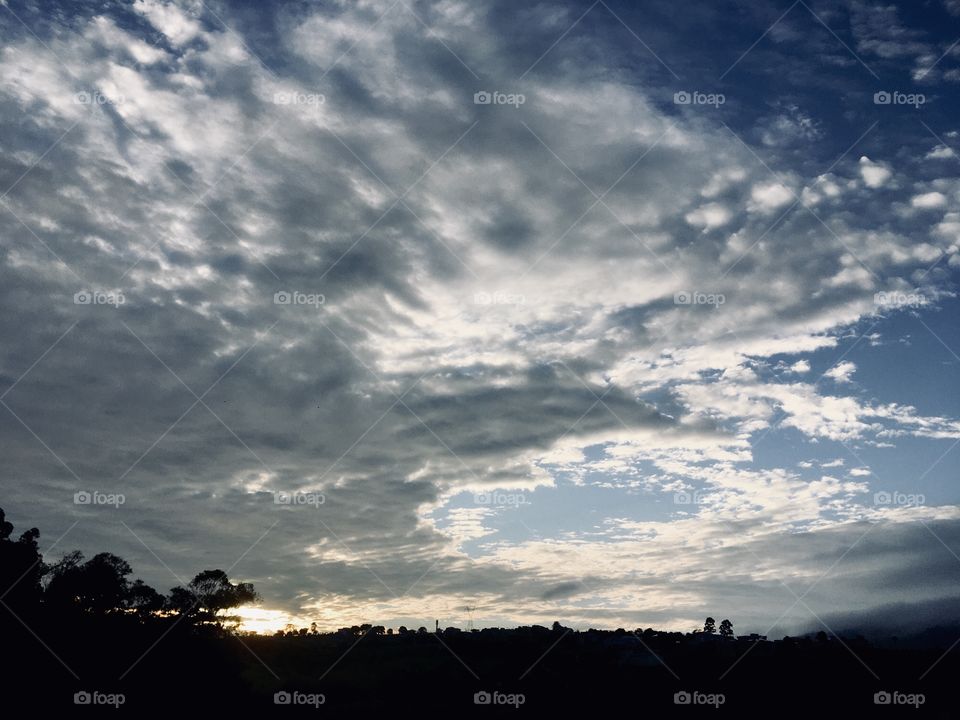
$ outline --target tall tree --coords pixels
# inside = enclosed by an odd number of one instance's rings
[[[4,602],[13,609],[25,610],[39,605],[42,591],[41,582],[44,570],[43,559],[38,547],[39,530],[32,528],[23,533],[16,541],[10,539],[15,527],[6,520],[4,511],[0,508],[0,591],[4,596]]]
[[[171,591],[169,606],[182,614],[190,616],[199,621],[218,624],[237,619],[219,615],[223,611],[257,601],[258,596],[252,584],[248,583],[232,584],[224,571],[218,569],[204,571],[196,575],[186,588],[178,587]]]
[[[123,610],[126,606],[129,589],[128,577],[132,572],[130,565],[123,559],[111,553],[100,553],[84,563],[83,553],[76,550],[48,569],[49,579],[46,589],[45,598],[49,604],[60,610],[78,610],[100,614]]]

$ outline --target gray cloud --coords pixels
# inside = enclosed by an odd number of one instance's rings
[[[556,468],[590,447],[618,448],[633,461],[675,462],[674,471],[695,478],[699,463],[728,463],[747,443],[722,415],[680,402],[677,382],[706,382],[752,358],[812,351],[874,311],[873,292],[918,277],[934,252],[956,257],[956,242],[930,235],[937,221],[897,218],[888,209],[921,171],[916,153],[897,159],[891,187],[873,192],[860,181],[856,150],[830,171],[839,193],[777,218],[844,149],[814,168],[790,142],[752,148],[738,141],[739,115],[709,117],[672,104],[675,81],[611,14],[599,11],[528,74],[521,75],[575,18],[573,10],[418,3],[409,8],[377,3],[332,9],[217,6],[236,32],[227,31],[195,5],[181,28],[157,26],[120,5],[86,17],[24,15],[45,44],[13,28],[0,62],[3,85],[0,231],[1,391],[8,391],[0,422],[8,474],[3,501],[10,517],[56,538],[78,520],[61,545],[117,551],[160,587],[176,583],[152,553],[181,575],[243,559],[234,572],[257,583],[271,606],[340,622],[357,603],[388,618],[408,617],[417,597],[449,609],[480,595],[491,618],[524,617],[526,600],[546,600],[589,623],[604,618],[683,622],[711,603],[744,609],[757,624],[776,617],[745,569],[741,581],[712,572],[678,578],[660,565],[642,580],[596,570],[583,579],[539,560],[521,568],[506,561],[521,545],[475,558],[430,517],[466,491],[557,487]],[[799,573],[843,544],[820,526],[801,541],[788,534],[763,546],[784,574]],[[912,579],[871,564],[856,592],[895,597]],[[698,63],[676,50],[667,24],[643,34],[685,78]],[[128,502],[115,512],[71,504],[78,488],[125,492]],[[711,518],[710,543],[739,532],[751,543],[764,524]],[[728,210],[728,223],[706,231],[686,219],[707,202]],[[276,490],[324,493],[320,508],[276,506]],[[628,590],[666,584],[679,605],[635,603]],[[723,308],[677,306],[676,291],[722,293]],[[521,107],[473,104],[478,90],[525,93]],[[797,40],[799,18],[791,17],[757,59]],[[123,292],[123,305],[74,304],[80,291]],[[324,304],[275,304],[279,291],[324,295]],[[802,87],[817,80],[795,58],[783,72]],[[559,551],[591,541],[555,527]],[[837,66],[852,63],[830,38],[817,36]],[[590,606],[589,593],[611,594],[623,609]],[[853,28],[882,57],[872,23]],[[934,269],[922,283],[947,288],[949,271]],[[777,125],[766,111],[748,138]],[[784,183],[790,200],[781,204],[769,184]],[[717,14],[705,8],[684,22],[705,22]]]

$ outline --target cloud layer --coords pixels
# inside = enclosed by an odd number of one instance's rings
[[[920,366],[939,385],[956,387],[957,359],[937,322],[955,302],[960,196],[947,92],[959,55],[949,50],[932,70],[940,40],[859,2],[798,8],[731,67],[775,18],[758,17],[721,51],[691,47],[690,35],[715,12],[704,8],[679,21],[655,3],[649,27],[620,5],[537,7],[457,2],[368,2],[274,8],[139,0],[96,10],[53,13],[11,2],[4,12],[0,275],[5,505],[15,522],[40,525],[51,541],[70,528],[61,545],[118,551],[161,588],[207,565],[229,568],[261,589],[268,606],[325,625],[463,620],[468,605],[490,624],[565,618],[572,624],[686,625],[725,606],[755,629],[800,627],[816,611],[945,596],[953,590],[938,572],[912,578],[894,567],[950,567],[942,546],[956,533],[957,493],[940,487],[960,435],[960,409],[913,385],[901,394],[889,374]],[[931,98],[922,108],[874,103],[875,76],[910,81]],[[126,503],[116,510],[72,504],[77,490],[124,492]],[[886,452],[910,459],[913,475],[875,473]],[[815,77],[847,104],[841,116],[811,89]],[[912,331],[939,353],[895,354]],[[823,50],[824,72],[796,49],[801,37]],[[766,95],[771,55],[783,69],[784,89]],[[323,502],[276,504],[277,492],[320,498]],[[914,494],[914,502],[877,501],[879,490]],[[849,39],[848,46],[818,28],[814,13]],[[783,589],[813,587],[802,603]]]

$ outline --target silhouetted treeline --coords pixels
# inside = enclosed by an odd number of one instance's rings
[[[131,581],[132,568],[124,559],[106,551],[86,560],[80,551],[71,552],[54,564],[45,564],[38,545],[39,531],[35,528],[26,531],[15,541],[11,539],[13,527],[0,508],[0,585],[4,590],[3,601],[12,612],[34,613],[43,610],[63,615],[81,614],[92,615],[127,614],[142,620],[170,614],[194,622],[223,624],[231,619],[218,614],[225,610],[255,601],[257,596],[253,586],[247,583],[233,584],[222,570],[209,570],[199,573],[185,586],[173,587],[168,595],[163,595],[139,579]]]
[[[872,717],[878,712],[910,710],[911,716],[958,717],[960,698],[952,683],[960,666],[951,642],[960,637],[960,628],[942,629],[942,641],[919,648],[890,639],[879,647],[860,637],[837,637],[827,634],[770,641],[759,635],[736,636],[732,621],[707,618],[701,631],[685,633],[648,628],[576,631],[561,625],[476,630],[411,628],[358,624],[325,634],[316,627],[287,629],[270,636],[238,633],[228,610],[257,599],[252,585],[232,582],[221,570],[206,570],[164,595],[135,578],[128,562],[106,551],[87,559],[76,551],[49,565],[40,554],[36,528],[17,535],[0,509],[0,644],[4,709],[9,713],[57,709],[73,712],[88,704],[140,713],[165,709],[249,712],[295,705],[330,713],[408,710],[453,715],[548,711],[589,715],[614,710],[658,717],[696,711],[740,717],[758,711],[772,717],[802,717],[814,712]]]

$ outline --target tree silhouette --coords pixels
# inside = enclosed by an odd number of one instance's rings
[[[957,632],[938,635],[930,647],[873,647],[863,638],[837,636],[834,644],[826,632],[768,642],[764,636],[748,635],[735,642],[733,622],[707,617],[701,629],[686,633],[649,628],[578,631],[554,621],[551,627],[485,628],[467,632],[451,627],[433,632],[401,626],[397,635],[380,625],[361,623],[330,633],[291,624],[267,638],[250,632],[242,644],[229,639],[235,629],[224,611],[258,599],[252,584],[231,582],[223,570],[206,570],[164,596],[132,575],[130,564],[109,552],[87,558],[75,551],[51,565],[45,564],[37,547],[38,530],[29,530],[18,537],[0,510],[0,649],[6,661],[0,679],[10,691],[1,703],[7,711],[24,697],[31,717],[43,701],[75,712],[76,688],[61,666],[77,669],[92,678],[110,678],[118,694],[149,698],[158,709],[162,703],[215,709],[220,714],[245,712],[286,694],[285,687],[302,687],[304,696],[321,691],[348,697],[361,713],[381,711],[385,697],[393,706],[417,681],[432,689],[414,698],[421,714],[425,697],[441,711],[477,692],[471,677],[446,657],[441,643],[487,676],[520,676],[538,656],[544,660],[529,691],[551,698],[557,686],[589,686],[589,711],[596,711],[596,697],[641,687],[658,688],[664,684],[658,665],[682,667],[694,675],[717,678],[741,657],[740,683],[728,687],[747,698],[758,686],[775,690],[769,697],[782,698],[794,689],[798,676],[838,698],[849,686],[849,659],[835,646],[848,643],[867,663],[893,671],[899,660],[908,676],[893,676],[897,685],[915,681],[915,666],[942,662],[941,680],[944,697],[960,668],[960,658],[949,652]],[[848,714],[860,713],[876,689],[867,677],[855,690]],[[648,695],[652,715],[666,714],[677,697],[666,690]],[[351,650],[352,663],[338,665],[339,673],[317,679],[317,667],[332,667]],[[34,603],[23,613],[10,603],[18,595]],[[576,698],[567,692],[558,709],[568,711]],[[142,659],[121,680],[113,680],[138,657]],[[747,645],[758,648],[747,656]]]
[[[85,562],[82,552],[74,551],[47,569],[48,580],[45,595],[46,602],[61,611],[81,611],[102,614],[123,610],[127,606],[130,587],[127,578],[133,571],[126,561],[111,553],[101,553]]]
[[[33,528],[26,531],[15,541],[10,539],[15,527],[6,520],[4,511],[0,508],[0,591],[6,604],[13,608],[25,609],[39,605],[42,591],[43,560],[38,548],[39,529]]]
[[[219,624],[225,621],[238,622],[238,618],[217,615],[222,611],[257,601],[258,596],[252,584],[248,583],[232,584],[224,570],[204,570],[192,579],[187,588],[177,587],[172,589],[167,604],[168,608],[199,622]]]
[[[178,587],[172,588],[165,602],[165,608],[180,615],[192,617],[197,614],[199,603],[193,594],[187,589],[179,585]]]
[[[125,603],[125,607],[133,611],[142,618],[152,615],[162,610],[165,605],[165,598],[153,588],[145,584],[142,580],[138,579],[129,587]]]

